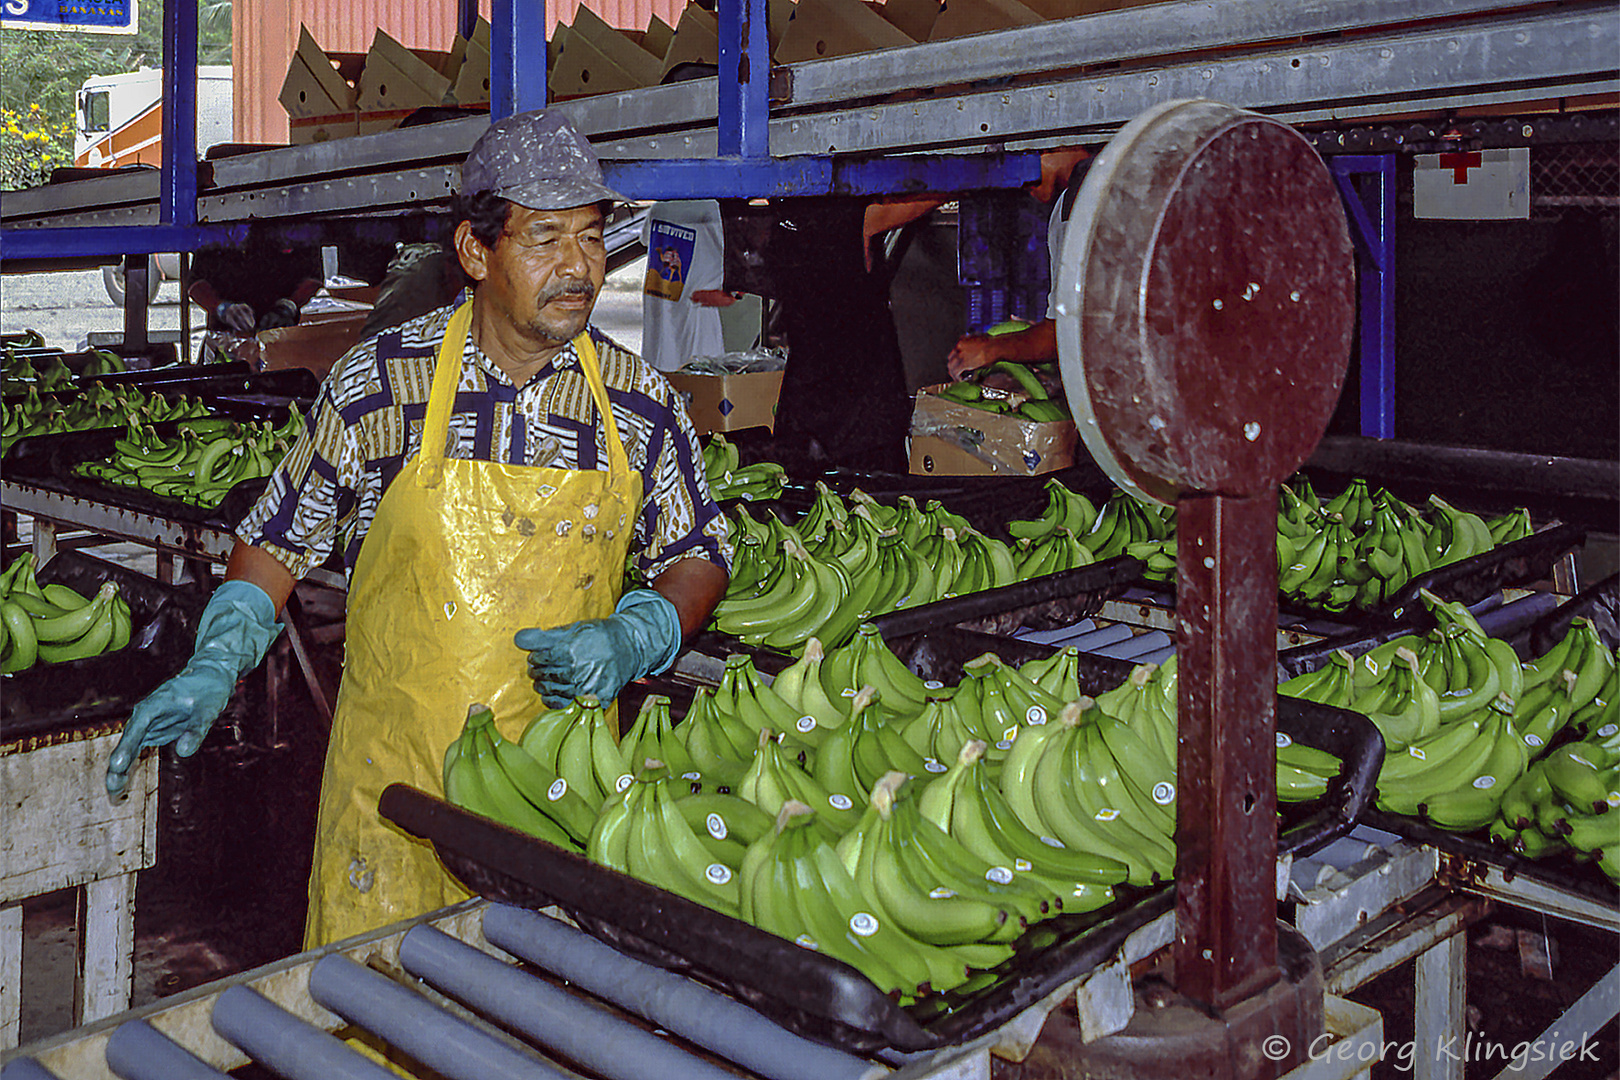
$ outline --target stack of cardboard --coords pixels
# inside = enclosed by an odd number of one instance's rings
[[[471,39],[457,38],[448,54],[408,49],[380,30],[365,56],[326,54],[304,28],[280,97],[290,116],[293,143],[307,143],[390,128],[421,106],[486,104],[490,97],[490,39],[488,23],[481,19]],[[773,63],[788,64],[951,38],[1152,3],[1159,0],[883,0],[767,0],[767,30]],[[547,45],[548,96],[557,101],[660,84],[680,64],[718,64],[719,26],[715,14],[694,2],[687,4],[673,28],[655,16],[644,31],[612,28],[586,6],[579,6],[572,25],[560,26]]]
[[[428,106],[486,104],[489,100],[490,26],[481,20],[471,40],[458,36],[448,53],[409,49],[379,29],[365,55],[324,52],[304,26],[279,97],[289,116],[292,143],[306,144],[391,129],[416,110]]]

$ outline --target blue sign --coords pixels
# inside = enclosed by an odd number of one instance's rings
[[[24,30],[44,30],[134,34],[137,29],[137,0],[0,0],[0,28]]]

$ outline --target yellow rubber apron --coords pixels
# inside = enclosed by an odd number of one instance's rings
[[[445,458],[445,446],[472,313],[470,301],[453,314],[439,350],[418,455],[407,462],[385,493],[358,556],[348,595],[345,666],[322,783],[305,937],[306,948],[324,944],[461,900],[469,894],[443,870],[431,845],[406,834],[377,814],[380,792],[395,781],[440,795],[445,747],[459,734],[471,703],[489,704],[503,733],[513,738],[544,705],[527,674],[527,655],[512,644],[513,634],[526,627],[548,628],[611,614],[620,594],[623,568],[640,501],[640,474],[632,472],[612,414],[594,346],[584,333],[574,343],[606,436],[609,470],[577,471]]]

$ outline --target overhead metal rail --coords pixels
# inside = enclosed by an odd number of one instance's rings
[[[723,179],[711,166],[724,141],[717,120],[717,80],[709,79],[558,103],[592,138],[616,186],[632,198],[911,190],[949,176],[956,188],[1011,186],[1027,181],[1033,159],[1018,152],[1064,141],[1097,141],[1152,104],[1177,97],[1210,97],[1296,123],[1359,121],[1429,111],[1620,92],[1620,13],[1608,2],[1523,4],[1499,0],[1320,0],[1282,6],[1263,0],[1176,0],[1144,7],[780,68],[771,76],[770,158],[746,158]],[[489,121],[477,117],[319,144],[272,150],[211,162],[196,204],[198,223],[335,215],[404,213],[445,200],[459,180],[459,162]],[[160,174],[146,171],[7,193],[0,214],[9,241],[24,227],[148,226],[160,223]]]

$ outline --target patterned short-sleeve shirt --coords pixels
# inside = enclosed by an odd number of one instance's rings
[[[418,448],[438,348],[453,308],[446,306],[360,342],[333,367],[306,419],[305,431],[274,472],[266,491],[237,528],[239,539],[269,552],[300,578],[337,550],[350,574],[386,487]],[[682,558],[704,558],[729,571],[731,553],[724,519],[708,488],[695,434],[673,388],[655,369],[592,328],[607,393],[631,466],[643,475],[643,503],[631,548],[637,567],[650,581]],[[449,457],[586,471],[607,468],[606,435],[572,342],[519,388],[468,337],[448,438]]]

